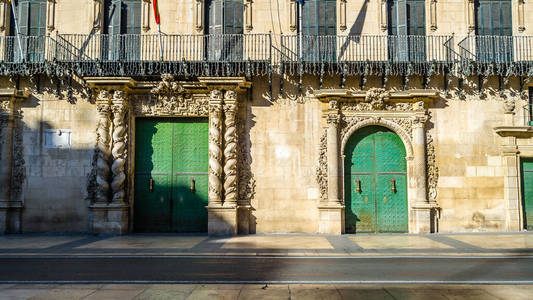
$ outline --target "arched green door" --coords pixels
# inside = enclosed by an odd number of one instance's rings
[[[403,143],[398,135],[386,128],[379,126],[369,126],[359,130],[350,138],[345,148],[345,174],[346,232],[408,232],[406,164],[406,152]]]

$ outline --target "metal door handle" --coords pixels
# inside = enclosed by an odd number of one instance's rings
[[[153,192],[153,182],[154,182],[153,178],[150,178],[149,181],[149,192]]]
[[[396,193],[397,192],[396,187],[396,180],[394,179],[389,180],[391,181],[391,189],[393,193]]]
[[[193,192],[194,194],[195,190],[195,180],[196,179],[192,178],[190,180],[190,188],[191,192]]]
[[[358,178],[357,181],[357,189],[356,189],[358,193],[361,193],[361,182]]]

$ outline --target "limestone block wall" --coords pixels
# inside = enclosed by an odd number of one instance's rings
[[[305,103],[297,103],[294,98],[280,98],[274,103],[269,102],[265,96],[268,88],[264,80],[255,80],[253,89],[252,100],[249,104],[248,122],[252,123],[250,131],[251,146],[250,151],[252,159],[251,170],[256,181],[256,192],[251,204],[253,208],[252,214],[255,227],[257,233],[276,233],[299,232],[315,233],[317,229],[319,191],[315,178],[315,171],[318,160],[318,142],[321,132],[319,102],[315,99],[305,99]]]
[[[32,92],[32,96],[21,104],[23,133],[23,149],[26,173],[26,179],[23,185],[24,207],[22,215],[22,232],[81,232],[88,231],[89,219],[88,202],[86,202],[88,175],[91,171],[91,164],[94,146],[96,121],[95,116],[96,109],[81,96],[77,94],[77,102],[72,104],[54,94],[55,86],[47,79],[38,92],[35,86],[24,80],[20,81],[20,88],[26,88]],[[46,143],[46,131],[51,129],[65,129],[71,131],[71,148],[47,148]]]

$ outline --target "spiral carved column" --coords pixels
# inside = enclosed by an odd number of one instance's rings
[[[236,93],[233,91],[227,91],[224,96],[225,129],[224,140],[225,145],[224,152],[224,206],[236,207],[237,203],[237,180],[238,176],[237,167],[237,130],[235,122],[235,118],[237,109]]]
[[[125,198],[125,182],[126,178],[125,169],[125,165],[127,157],[127,147],[126,149],[127,136],[126,132],[127,126],[125,119],[127,111],[127,103],[125,97],[124,92],[120,91],[115,91],[113,95],[112,105],[111,107],[113,114],[113,131],[112,136],[113,140],[113,144],[111,152],[113,160],[111,167],[112,174],[111,190],[112,188],[112,202],[119,203],[123,203]]]
[[[97,157],[96,162],[96,182],[97,184],[95,200],[96,203],[107,203],[109,200],[109,180],[110,170],[109,166],[110,152],[109,146],[110,140],[109,130],[110,124],[110,112],[109,93],[105,90],[101,90],[97,99],[98,123],[97,127],[96,144]]]
[[[221,134],[222,122],[222,94],[220,90],[216,89],[211,92],[209,102],[209,177],[208,200],[209,206],[222,206],[222,170],[222,138]]]

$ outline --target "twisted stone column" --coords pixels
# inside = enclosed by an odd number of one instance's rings
[[[222,95],[220,90],[215,89],[211,92],[209,102],[209,179],[208,198],[209,206],[222,206],[222,200],[221,193],[222,191],[222,153],[221,146],[222,138],[221,134],[222,122],[221,118],[222,112]]]
[[[111,187],[113,195],[112,198],[112,202],[123,203],[125,196],[125,182],[126,176],[124,167],[126,162],[127,154],[126,142],[127,136],[126,132],[127,126],[125,119],[127,108],[127,104],[124,92],[122,91],[115,91],[113,95],[112,105],[113,119],[113,131],[112,135],[113,139],[113,144],[111,152],[113,160],[111,167],[112,175],[113,173]]]
[[[224,205],[229,206],[236,206],[238,193],[237,184],[238,173],[237,170],[237,130],[235,122],[235,118],[237,109],[237,104],[236,93],[233,91],[227,91],[224,96],[225,129],[224,140],[225,144],[224,153]]]
[[[96,144],[97,157],[96,162],[96,180],[97,186],[96,191],[95,202],[100,203],[108,203],[109,186],[108,182],[110,173],[109,163],[110,153],[109,145],[110,141],[109,128],[110,124],[109,113],[110,115],[109,93],[105,90],[101,90],[97,99],[98,123],[97,127]]]

